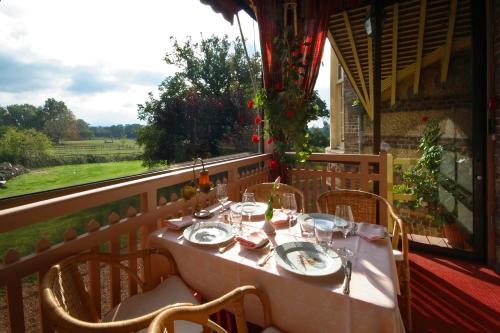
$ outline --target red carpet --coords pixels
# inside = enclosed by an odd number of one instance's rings
[[[413,313],[413,332],[443,332],[447,333],[478,332],[487,332],[496,333],[500,332],[500,276],[490,269],[478,264],[429,254],[410,253],[411,279],[411,288],[413,299],[412,307]]]

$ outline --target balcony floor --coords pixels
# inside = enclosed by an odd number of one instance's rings
[[[479,264],[428,254],[410,253],[411,287],[413,299],[413,324],[414,332],[448,332],[452,333],[473,332],[500,332],[500,276],[493,271]]]

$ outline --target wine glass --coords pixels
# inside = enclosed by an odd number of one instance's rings
[[[354,220],[351,207],[348,205],[337,205],[336,207],[335,216],[339,218],[341,220],[337,222],[336,226],[342,233],[346,240],[347,236],[352,229]]]
[[[227,184],[217,184],[216,189],[216,197],[219,202],[221,205],[221,209],[219,212],[219,216],[224,210],[224,203],[228,201]]]
[[[348,205],[337,205],[336,207],[335,216],[341,219],[335,226],[342,232],[345,240],[352,229],[354,225],[354,220],[351,207]],[[337,254],[341,257],[344,265],[346,264],[348,258],[353,256],[354,252],[348,248],[344,246],[336,249]]]
[[[282,192],[280,200],[281,199],[280,203],[281,203],[282,210],[287,216],[289,223],[289,233],[292,234],[292,229],[293,217],[294,215],[297,211],[297,206],[295,198],[295,195],[292,193],[283,193]]]
[[[243,195],[242,202],[242,212],[246,214],[248,217],[248,221],[251,222],[251,217],[254,212],[255,212],[256,208],[256,203],[254,193],[249,192],[245,192]]]

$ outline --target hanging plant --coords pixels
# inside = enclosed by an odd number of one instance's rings
[[[319,106],[315,104],[311,98],[307,98],[304,91],[300,86],[303,69],[308,59],[304,59],[300,50],[302,45],[308,45],[300,38],[293,38],[291,42],[284,38],[275,38],[274,42],[279,62],[281,82],[277,83],[270,89],[258,91],[255,97],[248,106],[256,111],[263,110],[264,114],[264,120],[258,118],[258,123],[264,122],[265,143],[269,144],[273,143],[277,157],[281,163],[298,162],[305,162],[312,152],[309,142],[309,135],[307,129],[308,122],[318,118]],[[285,155],[285,151],[295,151],[295,157],[289,157]],[[258,143],[254,136],[251,141]]]

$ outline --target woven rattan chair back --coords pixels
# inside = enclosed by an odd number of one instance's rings
[[[339,205],[346,205],[350,206],[353,214],[354,221],[358,222],[377,223],[377,208],[378,198],[371,193],[353,190],[335,190],[337,191],[332,191],[321,194],[317,199],[317,210],[320,212],[330,214],[335,214],[336,208]]]
[[[220,333],[228,333],[228,331],[210,319],[210,315],[218,312],[224,309],[231,309],[235,315],[237,331],[239,333],[248,333],[247,325],[244,313],[244,299],[245,295],[254,295],[258,297],[262,303],[264,314],[264,323],[265,327],[271,326],[271,311],[269,299],[265,293],[253,286],[244,286],[237,288],[220,298],[202,305],[193,306],[191,305],[184,305],[165,310],[159,316],[155,318],[149,327],[148,333],[175,333],[174,326],[174,321],[179,320],[188,321],[202,325],[205,328]]]
[[[246,191],[249,192],[254,193],[256,201],[261,202],[267,202],[271,194],[274,183],[262,183],[249,186]],[[294,193],[296,199],[297,207],[297,212],[304,212],[305,204],[304,198],[304,194],[298,189],[290,185],[286,184],[280,183],[279,188],[275,191],[279,195],[283,193]],[[280,201],[275,199],[273,203],[273,208],[281,208]]]
[[[152,249],[145,249],[131,254],[87,253],[76,255],[66,259],[60,263],[51,267],[42,279],[41,288],[41,301],[44,314],[56,332],[108,332],[112,333],[121,332],[134,332],[147,327],[151,322],[161,311],[157,311],[139,318],[105,323],[100,322],[100,315],[95,304],[92,300],[79,270],[79,266],[91,262],[98,262],[100,267],[106,267],[102,263],[118,268],[127,275],[130,280],[135,281],[142,292],[152,289],[155,283],[161,278],[153,276],[151,268],[155,256],[161,256],[165,267],[165,276],[177,274],[176,264],[170,253],[164,250]],[[139,277],[138,273],[131,270],[121,262],[129,260],[138,260],[142,262],[144,278]]]

